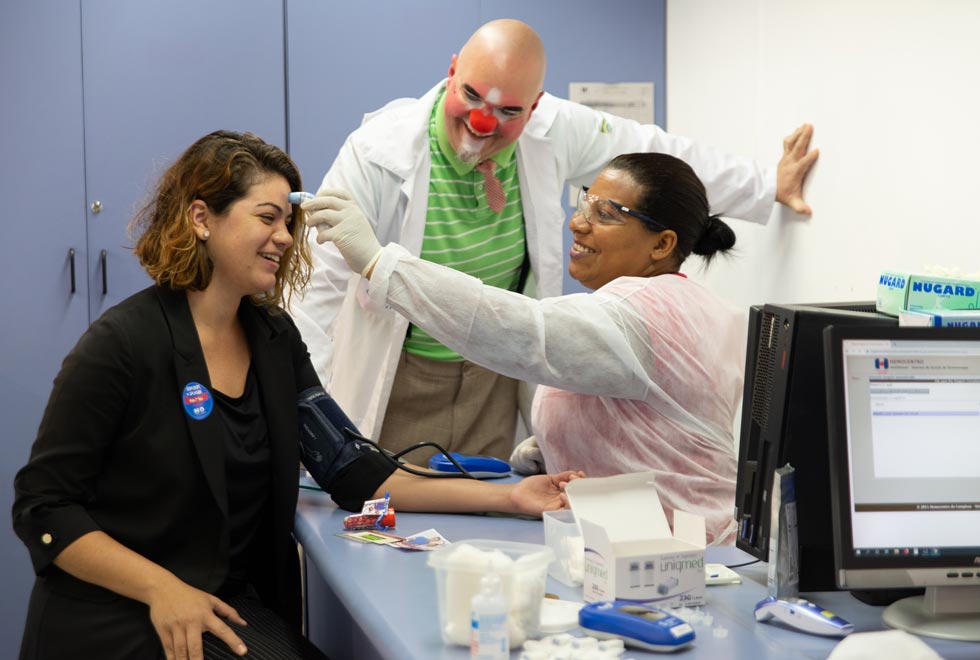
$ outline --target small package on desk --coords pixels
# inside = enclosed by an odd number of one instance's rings
[[[389,505],[390,496],[387,492],[385,497],[374,500],[365,501],[360,514],[352,514],[344,517],[344,530],[349,531],[375,529],[386,530],[395,526],[395,509]]]
[[[583,479],[570,482],[566,490],[572,509],[582,528],[585,550],[583,598],[587,602],[619,599],[655,603],[659,606],[703,606],[705,599],[704,551],[706,535],[704,517],[684,511],[674,510],[672,533],[660,502],[652,471],[603,478]]]

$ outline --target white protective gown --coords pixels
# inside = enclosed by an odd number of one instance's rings
[[[531,274],[525,292],[539,298],[561,295],[564,269],[562,237],[568,223],[563,203],[568,185],[590,185],[598,173],[618,154],[635,151],[670,153],[691,165],[705,186],[712,212],[765,224],[775,203],[776,170],[766,170],[747,159],[731,156],[652,126],[618,118],[545,93],[517,142],[516,152]],[[366,281],[351,272],[332,243],[316,244],[316,232],[309,232],[314,265],[310,286],[302,298],[294,298],[289,309],[307,345],[320,379],[363,434],[378,438],[409,321],[386,310],[367,311],[356,302],[365,295]],[[427,132],[433,106],[445,82],[440,83],[420,99],[400,99],[365,117],[364,124],[347,139],[321,186],[349,191],[373,226],[380,243],[396,242],[416,256],[421,253],[428,199],[430,164]]]
[[[655,472],[660,496],[669,519],[676,508],[705,515],[709,543],[732,543],[735,530],[733,515],[736,467],[732,428],[742,392],[745,343],[745,318],[697,283],[673,274],[649,278],[622,277],[589,294],[575,294],[537,300],[482,284],[479,279],[418,259],[396,243],[384,247],[361,303],[366,309],[393,309],[471,361],[509,376],[542,385],[535,394],[532,421],[549,472],[581,468],[594,477],[649,470]]]

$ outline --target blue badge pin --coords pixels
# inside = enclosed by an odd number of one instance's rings
[[[187,414],[193,419],[198,420],[202,420],[208,417],[211,413],[213,409],[213,399],[208,389],[202,384],[195,382],[189,382],[184,388],[182,398],[184,407]]]

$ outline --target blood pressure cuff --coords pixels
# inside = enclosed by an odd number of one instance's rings
[[[322,387],[316,386],[301,392],[298,401],[298,414],[301,456],[304,465],[318,484],[344,509],[359,511],[364,501],[372,498],[378,488],[396,468],[393,463],[384,458],[376,448],[358,439],[359,434],[355,425]],[[344,432],[348,429],[353,435]]]

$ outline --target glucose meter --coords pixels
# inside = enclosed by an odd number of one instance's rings
[[[766,621],[775,619],[789,626],[808,633],[826,636],[843,637],[853,632],[855,626],[831,612],[822,608],[807,600],[801,598],[779,599],[769,596],[758,603],[755,608],[755,617],[757,621]]]
[[[450,451],[451,456],[474,478],[481,479],[501,478],[509,475],[512,467],[505,461],[490,456],[466,455]],[[451,463],[447,457],[441,454],[435,454],[430,458],[429,468],[440,472],[453,473],[459,473],[457,467]]]
[[[686,647],[692,643],[695,638],[695,632],[692,626],[669,612],[653,607],[625,601],[604,601],[585,605],[579,612],[579,626],[597,638],[621,638],[627,645],[659,652],[672,652]]]

